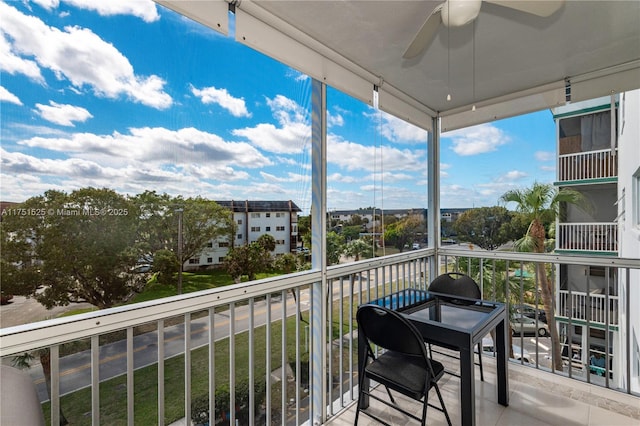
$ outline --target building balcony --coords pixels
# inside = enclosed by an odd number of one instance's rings
[[[492,358],[483,356],[484,382],[480,381],[479,375],[475,376],[477,424],[484,426],[540,425],[557,426],[572,425],[595,426],[609,425],[622,426],[637,425],[640,420],[640,410],[637,397],[623,394],[595,385],[590,385],[513,362],[509,364],[510,403],[507,408],[496,403],[497,388],[496,384],[495,363]],[[455,376],[445,375],[440,381],[440,388],[453,425],[460,425],[459,404],[459,381]],[[392,425],[407,425],[418,424],[405,416],[389,409],[372,398],[369,410]],[[355,405],[351,405],[331,419],[326,424],[332,426],[353,426],[355,416]],[[427,412],[427,425],[442,426],[447,424],[443,414],[430,408]],[[402,407],[419,416],[422,406],[395,393],[394,398],[399,399]],[[358,426],[371,426],[380,424],[360,413]],[[381,398],[386,398],[386,393],[383,387],[379,387],[375,392],[379,393]],[[454,368],[455,364],[446,363],[446,369]],[[434,391],[430,398],[437,401]]]
[[[58,425],[62,416],[72,424],[188,424],[188,418],[195,424],[351,424],[357,396],[357,347],[355,311],[358,305],[406,287],[425,289],[431,277],[450,269],[471,274],[481,284],[484,299],[498,300],[508,283],[509,304],[536,297],[528,292],[526,275],[514,276],[513,269],[533,271],[542,263],[551,271],[565,264],[597,264],[604,261],[622,277],[640,271],[640,260],[492,252],[455,248],[419,250],[330,267],[325,271],[313,270],[25,325],[0,329],[0,354],[4,365],[29,352],[34,358],[28,371],[42,406],[19,409],[42,410],[47,423]],[[560,371],[553,368],[550,337],[517,335],[513,336],[513,343],[523,348],[521,359],[510,362],[510,406],[497,405],[493,359],[489,352],[486,357],[486,382],[476,381],[476,425],[546,424],[551,425],[637,424],[640,419],[639,390],[630,386],[629,347],[618,341],[619,351],[605,356],[616,361],[602,377],[570,363]],[[446,378],[442,386],[454,423],[459,422],[459,379]],[[432,409],[429,424],[444,424],[437,411]],[[405,419],[393,419],[390,424],[406,423]],[[312,410],[320,400],[321,412]]]
[[[598,254],[616,255],[618,251],[618,224],[614,222],[612,223],[594,222],[592,223],[558,223],[557,243],[556,250],[568,252]]]
[[[559,290],[559,303],[556,315],[566,320],[570,319],[575,322],[589,323],[596,326],[606,326],[604,325],[617,326],[619,323],[619,297],[617,296],[603,294],[596,290],[590,293],[564,290]]]
[[[603,149],[601,150],[582,152],[576,152],[558,155],[558,185],[565,185],[612,182],[617,180],[618,172],[618,163],[617,150],[613,151],[610,149]]]

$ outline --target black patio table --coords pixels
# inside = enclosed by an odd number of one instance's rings
[[[508,407],[507,326],[507,313],[504,304],[490,301],[460,298],[456,295],[455,302],[448,295],[413,289],[406,289],[368,302],[403,313],[415,325],[424,338],[425,342],[458,351],[460,356],[460,400],[462,425],[476,425],[475,406],[475,391],[474,348],[491,330],[495,329],[495,345],[497,368],[498,403]],[[362,333],[358,333],[358,366],[360,371],[361,363],[366,359],[365,342],[363,342]],[[367,400],[365,406],[369,405]]]

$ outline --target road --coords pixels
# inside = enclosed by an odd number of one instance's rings
[[[87,350],[60,358],[60,394],[64,395],[91,385],[91,350]],[[126,340],[121,340],[116,342],[100,346],[99,351],[99,376],[101,382],[126,373]],[[133,336],[134,370],[158,363],[157,331]],[[184,323],[164,328],[164,345],[165,359],[184,353]],[[190,328],[191,350],[208,345],[208,317],[191,320]],[[216,341],[226,338],[229,334],[230,325],[229,312],[214,314],[215,327],[213,336]],[[43,401],[49,400],[41,365],[37,364],[28,371],[36,384],[39,397]],[[235,332],[239,333],[249,330],[249,306],[240,306],[235,308]],[[254,328],[265,324],[267,307],[265,300],[254,303]],[[271,308],[271,317],[273,321],[282,317],[282,301],[272,299]],[[287,316],[296,315],[294,299],[289,295],[287,299]],[[309,310],[308,293],[302,292],[300,304],[302,310]]]
[[[6,305],[0,306],[0,328],[4,328],[41,321],[58,317],[68,311],[89,308],[93,306],[87,303],[73,304],[66,306],[58,306],[48,310],[41,304],[32,298],[27,298],[23,296],[14,296],[12,300]]]
[[[62,357],[59,361],[60,379],[60,394],[64,395],[91,385],[91,350],[87,350]],[[99,346],[99,379],[103,381],[126,374],[126,339],[116,342]],[[158,350],[157,343],[157,331],[133,336],[134,370],[157,363]],[[165,359],[181,354],[184,350],[184,324],[164,328],[164,343]],[[190,326],[191,350],[208,345],[208,318],[192,319]],[[37,362],[28,370],[36,384],[39,397],[43,402],[49,398],[41,365]],[[215,313],[214,319],[215,323],[214,337],[216,341],[229,337],[229,312]],[[249,329],[249,306],[237,306],[235,310],[235,333],[241,333]],[[254,304],[254,328],[266,324],[266,301],[259,301]],[[282,317],[282,302],[272,297],[271,304],[271,314],[272,322]],[[309,290],[300,293],[300,308],[303,312],[309,309]],[[287,293],[287,316],[296,315],[295,302],[290,293]],[[333,287],[333,300],[339,299],[340,287],[337,280]],[[343,289],[342,293],[345,297],[350,293],[349,280],[343,280]],[[355,280],[353,292],[358,294],[360,285]],[[41,314],[43,308],[35,310]]]

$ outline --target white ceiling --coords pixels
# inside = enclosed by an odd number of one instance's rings
[[[377,84],[398,102],[389,102],[387,110],[411,121],[422,121],[397,103],[401,103],[431,117],[437,114],[443,117],[443,128],[455,128],[564,103],[564,80],[571,80],[572,101],[640,88],[640,1],[567,1],[559,11],[546,19],[483,2],[480,14],[473,24],[458,28],[441,27],[429,47],[418,57],[409,60],[401,58],[417,31],[439,1],[324,1],[302,0],[255,1],[243,0],[236,7],[236,39],[328,83],[369,102],[365,91]],[[161,1],[171,7],[202,22],[206,20],[201,11],[188,6],[203,2]],[[263,24],[305,49],[298,49],[277,37],[267,37],[264,32],[252,32],[257,23]],[[314,62],[310,53],[306,52],[320,55],[324,61]],[[331,71],[334,63],[347,72]],[[478,112],[470,113],[473,104],[478,105]],[[350,73],[359,76],[355,80],[349,78]],[[452,100],[445,100],[449,92]]]

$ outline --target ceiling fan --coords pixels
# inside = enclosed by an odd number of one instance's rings
[[[415,57],[423,51],[430,43],[435,36],[441,24],[450,27],[461,27],[475,20],[479,14],[483,1],[522,12],[542,17],[547,17],[553,14],[563,6],[565,0],[550,0],[546,1],[536,0],[447,0],[436,6],[428,18],[422,26],[405,52],[403,58],[407,59]]]

